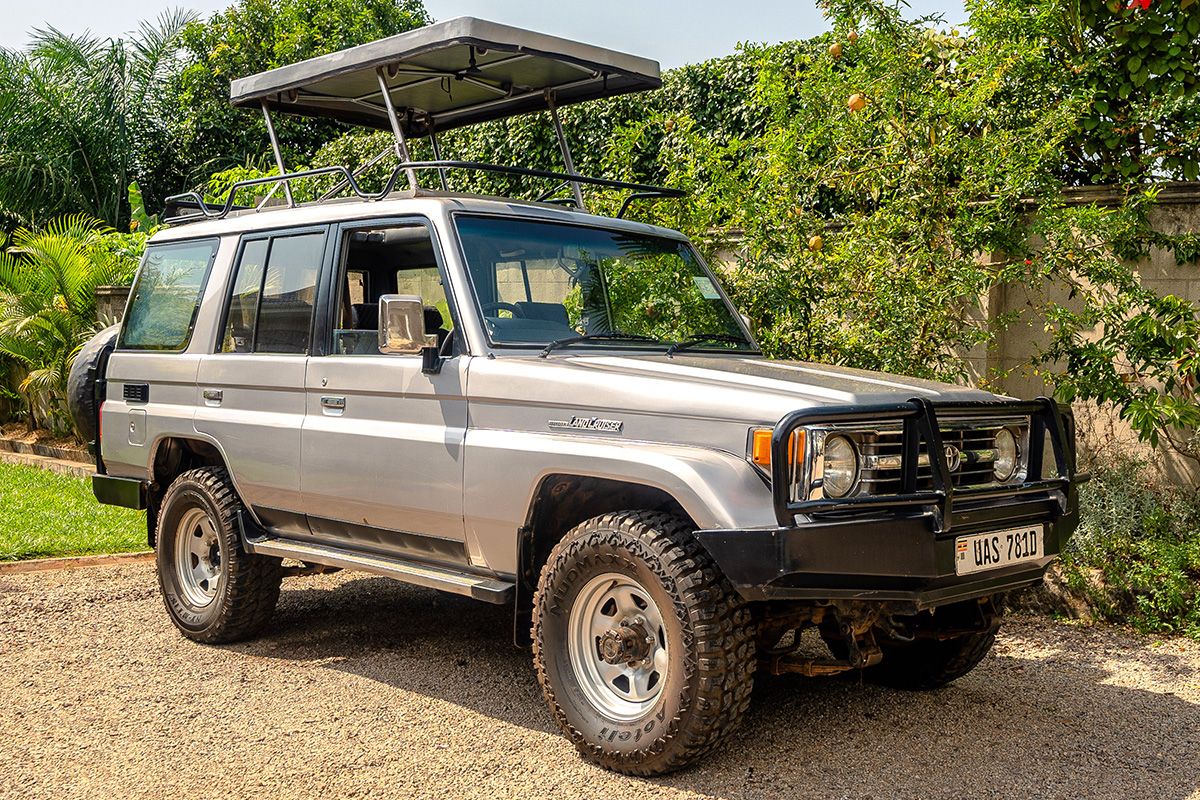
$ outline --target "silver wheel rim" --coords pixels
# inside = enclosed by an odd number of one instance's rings
[[[572,606],[569,619],[568,650],[573,671],[587,699],[598,710],[615,720],[633,720],[641,717],[657,702],[666,683],[669,660],[666,632],[660,611],[647,590],[638,582],[623,574],[608,573],[590,580],[578,594]],[[629,656],[613,662],[615,644],[618,640],[623,647],[622,653]]]
[[[188,603],[195,607],[206,607],[216,596],[220,581],[222,558],[220,541],[215,523],[205,508],[189,508],[182,516],[176,530],[175,547],[175,565],[181,591]]]

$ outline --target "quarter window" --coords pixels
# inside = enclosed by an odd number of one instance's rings
[[[149,246],[140,269],[120,336],[120,348],[125,349],[180,351],[185,349],[190,339],[200,299],[218,244],[216,240],[207,240]]]

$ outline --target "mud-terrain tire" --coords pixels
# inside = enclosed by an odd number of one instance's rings
[[[625,511],[592,518],[573,529],[554,547],[542,571],[534,599],[533,632],[534,664],[546,701],[557,725],[585,757],[609,769],[630,775],[657,775],[683,767],[713,749],[740,721],[750,701],[755,665],[754,629],[749,610],[697,541],[687,521],[662,512]]]
[[[864,671],[864,676],[872,682],[893,688],[917,691],[926,691],[940,688],[965,675],[975,668],[989,653],[995,641],[998,626],[987,631],[969,634],[942,641],[932,640],[919,640],[915,642],[880,642],[883,657],[880,663]]]
[[[103,378],[102,372],[110,352],[115,344],[120,327],[116,325],[105,329],[93,336],[78,352],[69,371],[67,389],[67,402],[76,430],[86,443],[97,440],[98,404],[95,394],[96,381]]]
[[[169,487],[160,506],[156,555],[159,584],[166,607],[175,626],[188,638],[205,643],[226,643],[250,638],[268,622],[277,603],[282,578],[281,559],[251,554],[243,550],[236,514],[243,508],[224,468],[206,466],[183,473]]]
[[[878,643],[882,653],[882,660],[874,666],[861,670],[863,679],[876,684],[910,691],[928,691],[943,687],[973,670],[990,653],[1000,625],[997,621],[990,629],[945,640],[921,639],[911,642],[882,639]],[[822,628],[821,635],[836,659],[847,658],[847,646],[832,629]]]

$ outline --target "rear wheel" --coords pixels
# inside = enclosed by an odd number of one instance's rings
[[[159,519],[156,557],[159,582],[167,609],[176,627],[188,638],[207,643],[230,642],[251,637],[269,620],[278,599],[282,577],[281,560],[247,553],[243,548],[236,518],[242,506],[223,468],[207,467],[184,472],[171,485],[162,501]]]
[[[584,756],[610,769],[635,775],[654,775],[680,768],[710,750],[738,723],[749,702],[755,664],[753,630],[748,610],[696,541],[687,522],[665,513],[628,511],[594,518],[575,528],[554,548],[542,572],[534,602],[534,660],[539,680],[556,723]]]

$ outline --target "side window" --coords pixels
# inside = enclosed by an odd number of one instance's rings
[[[396,275],[396,294],[420,296],[426,308],[436,308],[442,318],[441,328],[448,330],[453,329],[449,306],[439,269],[435,266],[399,270]]]
[[[187,347],[208,272],[219,244],[214,239],[173,244],[150,245],[147,249],[132,295],[119,340],[119,348],[126,349],[181,351]]]
[[[221,348],[223,352],[246,352],[288,354],[303,354],[308,352],[317,280],[323,255],[324,233],[309,233],[249,241],[243,248],[232,289]]]
[[[334,353],[344,355],[378,355],[378,318],[379,298],[386,294],[416,295],[421,297],[425,306],[426,333],[437,335],[444,344],[453,328],[449,307],[430,232],[424,224],[409,223],[362,228],[346,232],[343,244],[344,261],[341,266],[334,330]]]
[[[269,243],[268,239],[250,240],[243,246],[228,309],[222,347],[222,352],[252,352],[254,330],[257,318],[261,288]]]

